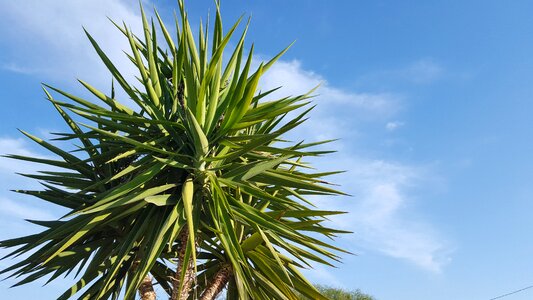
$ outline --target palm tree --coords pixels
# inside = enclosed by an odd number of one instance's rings
[[[137,291],[143,299],[155,299],[154,285],[158,284],[172,299],[213,299],[227,286],[228,299],[298,299],[297,293],[312,299],[326,299],[298,270],[316,263],[330,265],[342,250],[324,241],[319,236],[330,238],[345,231],[324,227],[325,217],[342,212],[316,210],[308,199],[310,195],[342,195],[321,178],[337,172],[316,172],[305,162],[306,158],[329,153],[311,148],[327,142],[287,142],[281,136],[304,122],[310,107],[292,117],[293,112],[308,105],[310,94],[265,101],[266,97],[274,91],[259,92],[258,85],[260,78],[287,49],[252,71],[253,45],[246,57],[244,46],[247,24],[228,59],[224,60],[222,55],[240,20],[224,35],[218,2],[211,40],[201,24],[196,44],[182,1],[179,1],[180,18],[176,20],[176,40],[155,11],[156,21],[149,22],[141,6],[144,35],[138,39],[126,25],[115,24],[131,45],[130,61],[139,69],[139,82],[127,82],[89,33],[88,38],[120,87],[137,106],[129,108],[116,98],[114,86],[109,95],[80,80],[81,85],[95,96],[99,104],[47,85],[43,86],[46,96],[70,128],[71,132],[57,134],[57,140],[77,141],[77,150],[68,152],[24,131],[25,135],[58,157],[54,159],[9,155],[14,158],[62,169],[24,175],[42,182],[43,190],[17,190],[68,209],[68,213],[56,221],[29,221],[44,227],[43,232],[0,242],[3,248],[18,247],[6,257],[26,256],[1,272],[21,279],[15,285],[28,283],[48,275],[50,281],[74,271],[78,281],[57,299],[67,299],[77,295],[81,299],[134,299]],[[162,34],[166,43],[159,47],[156,34]]]

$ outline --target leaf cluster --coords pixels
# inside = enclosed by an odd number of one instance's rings
[[[1,271],[19,279],[17,286],[48,276],[48,282],[73,273],[78,281],[57,299],[67,299],[76,295],[79,299],[134,299],[136,291],[145,276],[150,273],[157,283],[171,295],[177,252],[185,248],[184,266],[193,261],[196,277],[193,298],[197,297],[218,270],[230,264],[232,273],[228,288],[229,299],[298,299],[300,294],[312,299],[327,299],[298,270],[314,263],[331,265],[342,251],[319,237],[332,238],[343,231],[327,227],[323,224],[327,217],[342,212],[315,210],[307,197],[341,195],[322,178],[337,172],[318,173],[305,162],[306,158],[327,154],[312,147],[326,142],[311,143],[283,141],[282,136],[304,122],[310,107],[291,117],[290,113],[308,105],[310,94],[265,101],[271,91],[257,91],[260,78],[286,50],[252,70],[253,48],[245,50],[246,24],[227,60],[222,56],[240,24],[240,19],[225,34],[218,4],[211,39],[207,25],[194,37],[182,1],[174,36],[155,11],[156,20],[149,20],[142,10],[143,36],[137,37],[127,26],[114,23],[131,45],[129,58],[139,71],[137,82],[128,82],[90,34],[88,38],[118,85],[138,107],[128,107],[115,95],[115,87],[108,95],[80,79],[81,85],[95,97],[88,100],[48,85],[43,86],[47,98],[70,128],[70,132],[56,134],[58,140],[76,142],[77,150],[69,152],[26,132],[26,136],[55,155],[55,160],[15,155],[8,157],[61,169],[23,175],[40,181],[43,186],[41,190],[16,190],[67,209],[68,213],[58,220],[48,221],[29,220],[45,229],[39,233],[0,242],[2,248],[17,247],[7,257],[23,256],[21,261]],[[187,229],[190,242],[182,243],[178,236]],[[162,35],[164,43],[158,44],[158,35]]]

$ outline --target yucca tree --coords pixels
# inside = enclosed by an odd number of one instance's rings
[[[77,296],[81,299],[134,299],[137,292],[145,299],[155,299],[154,285],[158,284],[172,299],[213,299],[227,286],[227,299],[298,299],[298,294],[313,299],[326,299],[298,270],[316,263],[330,265],[342,251],[319,237],[331,238],[342,231],[322,226],[327,217],[341,212],[316,210],[308,199],[312,195],[328,196],[341,194],[320,178],[336,172],[317,173],[305,162],[306,158],[329,153],[311,148],[325,142],[285,142],[283,135],[303,123],[308,112],[309,94],[265,101],[272,91],[258,92],[260,78],[286,50],[252,71],[253,47],[245,54],[245,28],[230,56],[223,58],[224,51],[239,24],[239,20],[224,34],[218,3],[211,40],[201,24],[196,43],[181,0],[174,38],[155,11],[156,21],[149,22],[141,6],[144,35],[138,39],[126,25],[114,24],[130,42],[129,60],[139,69],[138,82],[128,82],[87,32],[88,38],[122,90],[137,106],[128,108],[112,91],[107,94],[80,80],[81,85],[94,95],[96,103],[44,84],[45,95],[72,131],[58,134],[57,140],[76,141],[77,150],[68,152],[24,131],[26,136],[56,155],[57,159],[29,157],[13,154],[10,158],[43,164],[56,170],[24,175],[39,180],[43,186],[43,190],[17,190],[68,209],[68,213],[56,221],[29,221],[45,228],[40,233],[0,242],[3,248],[18,247],[6,257],[22,256],[22,260],[1,272],[20,279],[15,285],[28,283],[45,276],[52,280],[75,271],[77,282],[57,299],[66,299]],[[165,44],[159,47],[156,32],[164,38]]]

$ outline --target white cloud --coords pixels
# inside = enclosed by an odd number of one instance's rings
[[[28,156],[35,155],[26,145],[26,141],[22,138],[17,138],[4,137],[0,138],[0,148],[2,152],[2,154],[16,154]]]
[[[355,240],[368,248],[374,249],[390,256],[406,260],[420,267],[433,272],[440,272],[443,266],[449,261],[450,247],[444,238],[426,221],[412,211],[411,207],[415,199],[413,195],[420,186],[430,184],[427,168],[404,165],[399,163],[375,160],[356,159],[350,157],[342,159],[337,159],[336,164],[349,170],[349,179],[342,180],[343,186],[347,187],[349,192],[354,194],[356,199],[344,208],[352,213],[348,216],[341,217],[336,221],[341,225],[356,230]]]
[[[19,73],[44,75],[50,79],[72,82],[77,78],[85,78],[101,88],[109,89],[111,77],[92,48],[82,29],[83,25],[95,37],[109,56],[125,74],[134,74],[134,68],[121,51],[129,49],[128,42],[106,17],[108,17],[119,23],[125,21],[134,31],[139,32],[140,26],[138,11],[135,1],[129,2],[118,0],[70,1],[48,0],[44,6],[40,0],[26,0],[24,1],[0,1],[0,27],[0,31],[4,37],[0,42],[7,54],[0,62],[4,69]]]
[[[405,78],[413,82],[413,83],[422,84],[430,83],[441,78],[444,73],[443,67],[432,59],[422,59],[415,62],[403,69],[398,71],[397,72]]]
[[[338,278],[334,274],[335,271],[328,267],[322,265],[318,265],[311,269],[307,269],[303,271],[304,274],[312,283],[339,288],[343,288],[350,289],[351,287],[344,286],[340,284]]]
[[[0,157],[0,240],[15,238],[32,234],[43,230],[43,227],[28,223],[23,219],[40,220],[52,220],[56,219],[65,213],[63,209],[32,197],[12,192],[9,190],[18,189],[41,189],[42,187],[34,180],[15,174],[15,172],[26,173],[34,173],[39,170],[50,169],[43,165],[24,162],[22,161]],[[24,138],[13,138],[5,137],[0,137],[0,155],[13,154],[34,157],[48,158],[32,148],[32,142]],[[0,290],[5,294],[13,294],[13,298],[20,299],[20,292],[11,292],[6,289],[15,281],[10,280],[0,284]],[[13,260],[4,260],[0,261],[0,268],[5,268],[19,261],[19,259]],[[0,258],[14,250],[12,249],[0,249]],[[56,285],[59,283],[50,283]]]
[[[35,173],[39,170],[52,170],[52,168],[43,165],[31,163],[4,157],[0,157],[0,208],[0,218],[2,222],[0,233],[0,240],[9,236],[19,235],[23,232],[29,234],[28,228],[32,227],[21,219],[51,220],[59,216],[59,212],[57,208],[49,205],[45,202],[30,198],[9,191],[15,189],[40,189],[41,187],[36,181],[16,174],[14,173]],[[33,157],[48,158],[30,148],[30,144],[22,138],[18,138],[0,137],[0,155],[11,154]],[[4,230],[11,227],[11,230]]]
[[[0,137],[0,147],[1,151],[0,155],[12,154],[33,157],[44,157],[29,149],[27,142],[22,138]],[[25,162],[12,159],[5,157],[0,157],[0,174],[5,173],[1,176],[9,176],[6,174],[11,174],[14,172],[33,172],[37,170],[35,164]]]
[[[377,117],[389,115],[395,112],[399,109],[399,96],[387,93],[360,93],[348,91],[332,86],[325,78],[314,72],[302,68],[301,62],[297,60],[287,61],[281,60],[272,66],[265,75],[261,82],[261,87],[267,90],[281,86],[284,87],[272,95],[284,96],[289,95],[298,95],[306,92],[319,85],[317,103],[321,104],[321,109],[338,109],[342,107],[359,116],[370,113],[373,117]]]
[[[34,67],[24,67],[12,62],[8,63],[5,63],[2,65],[0,67],[2,69],[16,73],[22,74],[29,75],[37,73],[44,72],[44,70],[40,70]]]
[[[417,85],[424,85],[431,84],[450,75],[448,71],[436,60],[429,58],[423,58],[411,62],[405,65],[394,68],[381,70],[361,76],[358,81],[359,85],[371,85],[381,87],[396,83],[405,83]],[[454,77],[464,77],[464,75],[454,74]]]
[[[415,201],[413,195],[417,188],[432,183],[425,179],[433,177],[427,168],[390,161],[377,160],[364,157],[354,149],[354,142],[361,122],[380,122],[384,119],[395,115],[401,106],[401,98],[393,94],[384,94],[360,93],[343,90],[330,84],[318,74],[303,69],[299,61],[281,61],[267,72],[262,83],[265,88],[284,86],[278,92],[280,96],[302,94],[321,83],[316,100],[317,106],[309,121],[294,135],[300,137],[305,136],[312,140],[316,140],[343,137],[342,141],[336,143],[334,147],[341,150],[342,155],[319,161],[315,165],[322,170],[348,170],[344,174],[337,176],[333,181],[341,183],[343,191],[356,196],[341,203],[331,199],[316,199],[320,206],[331,208],[332,202],[338,206],[334,208],[344,210],[351,213],[333,219],[337,225],[356,232],[351,241],[357,247],[363,247],[393,257],[407,261],[431,272],[439,272],[449,259],[450,248],[444,239],[432,225],[417,215],[410,204]],[[403,122],[387,122],[386,130],[394,130],[402,126]]]
[[[0,175],[2,180],[0,182],[0,188],[15,183],[20,183],[26,186],[29,184],[34,187],[37,185],[34,181],[13,173],[20,173],[31,174],[36,173],[39,171],[57,171],[60,169],[46,165],[9,158],[3,155],[17,155],[37,158],[52,159],[56,159],[58,158],[48,154],[46,155],[34,150],[34,146],[32,141],[24,137],[17,138],[5,137],[0,137],[0,164]],[[38,150],[40,146],[35,145]]]
[[[1,197],[0,198],[0,205],[2,208],[0,214],[4,216],[3,218],[8,216],[18,218],[36,220],[49,220],[54,219],[54,215],[46,210],[44,209],[33,207],[26,204],[22,204],[21,201],[16,201]]]
[[[310,114],[305,126],[297,129],[290,135],[295,137],[318,140],[341,138],[354,141],[359,135],[358,123],[385,119],[393,115],[401,109],[401,97],[391,93],[384,93],[352,92],[333,86],[319,74],[304,69],[300,61],[296,60],[288,61],[280,60],[266,72],[260,83],[260,87],[264,91],[278,87],[283,87],[272,94],[269,98],[280,98],[289,95],[295,96],[303,94],[320,85],[315,92],[316,97],[310,99],[318,106]],[[254,62],[258,65],[259,61]]]
[[[390,122],[387,122],[387,125],[386,123],[385,128],[389,131],[394,131],[403,126],[404,124],[404,122],[394,121]]]

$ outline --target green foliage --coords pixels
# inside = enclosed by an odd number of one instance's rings
[[[317,288],[325,297],[331,300],[375,300],[372,296],[362,293],[360,290],[350,291],[338,288],[329,287],[329,286],[318,285]]]
[[[319,292],[328,299],[333,300],[375,300],[375,298],[371,296],[360,291],[359,289],[355,290],[347,290],[324,285],[317,285],[316,287]],[[296,293],[302,299],[306,299],[306,296]]]
[[[58,298],[103,299],[133,298],[144,276],[149,275],[170,295],[178,252],[184,249],[183,266],[193,260],[197,284],[191,298],[200,294],[217,271],[229,264],[232,270],[228,294],[243,299],[299,299],[298,293],[312,299],[327,299],[300,274],[299,269],[314,263],[332,265],[342,250],[317,237],[331,238],[346,232],[324,226],[325,217],[342,212],[314,210],[307,197],[313,195],[341,195],[321,178],[332,173],[317,173],[305,162],[308,157],[320,156],[329,152],[312,149],[320,143],[286,142],[281,136],[303,123],[310,108],[289,118],[289,114],[309,104],[309,94],[265,101],[270,92],[259,92],[257,88],[261,77],[284,52],[252,71],[253,46],[245,55],[244,42],[246,27],[228,58],[223,60],[223,54],[241,21],[236,22],[227,33],[223,33],[222,20],[218,6],[211,41],[207,30],[200,29],[196,43],[181,0],[180,18],[176,20],[177,35],[173,36],[156,13],[158,26],[142,12],[144,29],[142,38],[133,35],[126,25],[115,25],[131,43],[129,58],[139,71],[138,82],[128,82],[89,34],[88,38],[118,85],[138,107],[128,107],[117,98],[114,90],[107,94],[80,80],[81,85],[94,96],[94,100],[87,100],[50,86],[44,86],[46,96],[70,128],[70,132],[56,134],[58,140],[76,142],[77,150],[70,153],[26,132],[21,132],[54,155],[54,160],[14,155],[8,157],[63,169],[24,175],[40,181],[44,189],[17,191],[65,208],[69,213],[56,221],[29,221],[44,227],[43,232],[0,242],[2,248],[16,248],[6,257],[25,257],[1,272],[20,280],[15,285],[25,284],[46,276],[51,280],[74,273],[78,281]],[[178,237],[184,231],[189,232],[189,242],[181,243]],[[165,46],[158,45],[157,34],[164,36]]]

